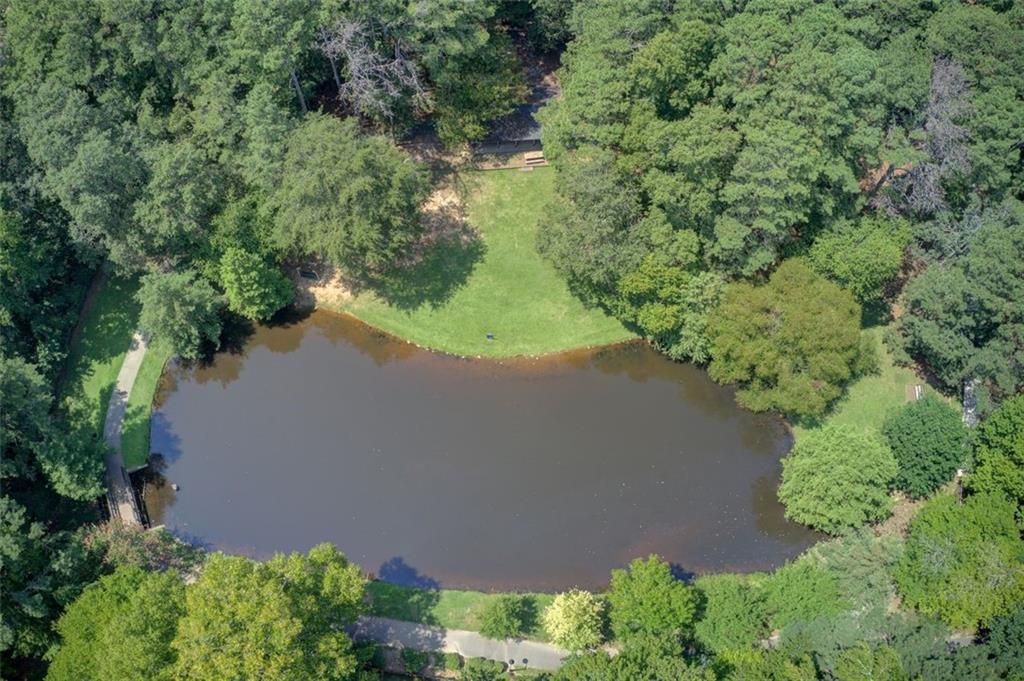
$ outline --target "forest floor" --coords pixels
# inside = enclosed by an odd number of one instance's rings
[[[411,254],[400,278],[374,289],[354,290],[345,295],[321,295],[316,302],[320,307],[348,312],[367,323],[423,347],[463,356],[505,357],[546,354],[570,349],[618,342],[634,337],[622,324],[599,309],[589,308],[571,294],[564,280],[536,250],[536,236],[545,206],[554,196],[554,174],[548,167],[525,172],[517,170],[453,172],[443,179],[424,211],[427,237],[422,247]]]

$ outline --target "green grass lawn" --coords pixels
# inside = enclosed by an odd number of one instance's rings
[[[92,304],[70,349],[62,392],[62,397],[73,418],[88,420],[98,435],[102,435],[104,421],[111,394],[138,320],[139,306],[134,297],[138,284],[136,279],[109,278],[95,294]]]
[[[150,416],[155,394],[164,366],[173,353],[168,344],[158,341],[150,342],[129,397],[122,434],[122,453],[126,468],[130,470],[143,466],[147,463],[150,450]]]
[[[879,354],[879,372],[862,377],[850,385],[843,396],[832,407],[821,423],[836,423],[879,433],[888,413],[906,402],[906,385],[923,384],[926,391],[933,391],[911,369],[895,365],[891,355],[882,340],[885,327],[876,326],[861,332],[871,337],[877,345]],[[799,438],[815,426],[803,425],[794,425],[794,437]]]
[[[588,309],[570,293],[563,279],[536,251],[535,240],[544,207],[554,194],[553,171],[547,167],[528,172],[511,170],[464,173],[463,180],[468,222],[482,237],[482,248],[461,255],[446,246],[434,257],[426,258],[408,289],[424,295],[426,299],[401,300],[390,295],[390,303],[375,293],[363,292],[341,308],[376,327],[422,346],[459,355],[500,357],[543,354],[578,347],[612,343],[633,337],[617,320],[596,309]],[[495,334],[493,342],[486,339],[487,333]]]
[[[380,581],[373,581],[368,584],[367,590],[371,598],[370,615],[441,626],[446,628],[479,631],[481,613],[487,604],[501,595],[480,592],[443,589],[431,590],[400,586]],[[524,595],[532,598],[536,611],[536,621],[527,637],[534,640],[545,641],[549,640],[539,623],[541,613],[554,601],[554,594],[530,593]]]

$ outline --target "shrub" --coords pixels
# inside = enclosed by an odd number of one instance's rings
[[[697,605],[695,591],[673,576],[669,564],[652,554],[648,559],[635,559],[630,565],[629,570],[613,570],[608,598],[611,627],[617,639],[625,643],[638,637],[677,638],[684,634],[691,632]]]
[[[743,576],[732,574],[721,574],[699,577],[695,586],[704,598],[703,616],[695,625],[696,638],[706,649],[717,654],[727,650],[750,649],[755,641],[767,636],[767,614],[764,594],[758,589],[752,587],[748,579]]]
[[[544,611],[542,619],[545,630],[555,644],[571,651],[580,651],[597,647],[602,641],[603,617],[604,608],[601,601],[592,594],[586,591],[575,589],[558,595],[550,606]]]
[[[891,647],[883,644],[874,649],[862,642],[841,652],[837,658],[834,675],[837,679],[854,681],[860,679],[866,681],[874,679],[884,679],[888,681],[907,681],[909,677],[904,670],[899,657]]]
[[[511,594],[506,594],[491,600],[485,607],[481,615],[480,633],[487,638],[496,639],[517,638],[522,636],[528,627],[528,620],[532,619],[532,601],[526,596]]]
[[[904,554],[896,570],[896,581],[906,605],[938,617],[954,628],[974,628],[978,623],[1007,612],[1024,598],[1024,548],[1015,519],[1016,506],[999,495],[973,495],[960,505],[951,495],[944,495],[928,501],[910,525]]]
[[[457,671],[462,667],[463,661],[461,655],[457,653],[443,653],[443,666],[446,671]]]
[[[484,658],[474,658],[466,660],[460,676],[461,681],[497,681],[504,671],[505,666],[503,663]]]
[[[967,453],[969,435],[958,412],[933,394],[929,394],[919,400],[903,405],[886,420],[883,431],[898,465],[895,486],[914,498],[924,497],[952,478],[958,467],[964,465]]]
[[[775,628],[782,629],[794,623],[808,621],[837,614],[847,607],[840,595],[838,582],[835,576],[812,559],[803,558],[785,565],[771,574],[764,584],[765,605],[771,625]]]
[[[402,648],[400,655],[406,670],[412,674],[419,674],[430,664],[430,657],[429,653],[408,648]]]
[[[843,426],[827,425],[802,437],[783,461],[783,473],[778,495],[785,506],[787,517],[832,534],[846,533],[868,523],[881,521],[890,514],[893,505],[887,491],[897,471],[896,461],[887,446],[879,439]]]

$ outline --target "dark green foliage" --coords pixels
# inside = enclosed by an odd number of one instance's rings
[[[843,534],[867,524],[884,520],[891,512],[892,502],[888,494],[889,488],[897,473],[897,465],[889,448],[877,437],[844,426],[829,424],[820,429],[810,432],[798,442],[783,461],[782,481],[779,488],[779,498],[786,507],[787,517],[832,534]]]
[[[494,32],[485,45],[468,55],[447,61],[435,78],[436,84],[434,110],[438,135],[446,145],[452,146],[481,139],[487,134],[487,122],[511,112],[526,98],[527,85],[510,39],[504,33]]]
[[[977,449],[975,455],[975,472],[968,478],[967,485],[974,491],[1000,494],[1019,504],[1024,504],[1024,396],[1018,396],[1003,403],[998,410],[982,423],[977,432]]]
[[[751,649],[757,641],[767,637],[767,612],[764,593],[743,576],[728,574],[701,576],[696,582],[696,587],[703,600],[702,612],[695,626],[696,639],[708,650],[717,654],[730,650],[742,650]]]
[[[613,570],[608,596],[610,625],[615,638],[628,645],[636,639],[651,638],[662,640],[677,640],[691,635],[697,607],[697,595],[694,589],[684,584],[673,575],[669,564],[654,554],[645,559],[637,559],[631,562],[628,570]]]
[[[500,596],[488,603],[481,614],[480,633],[489,638],[496,639],[517,638],[522,636],[532,627],[536,617],[535,606],[529,597],[512,594],[507,594]]]
[[[427,179],[416,163],[382,138],[359,135],[356,122],[314,113],[289,135],[280,183],[272,198],[276,208],[275,241],[281,250],[320,256],[353,274],[363,275],[394,266],[398,257],[413,243],[420,233],[418,211],[427,191]]]
[[[968,455],[968,444],[969,434],[963,423],[959,412],[934,395],[930,393],[919,400],[903,405],[886,420],[882,430],[899,467],[894,484],[914,499],[925,496],[952,479],[957,469],[965,465]]]
[[[457,671],[462,667],[463,661],[461,656],[457,653],[444,653],[442,656],[444,670],[449,671]]]
[[[928,502],[911,523],[905,551],[896,571],[897,584],[907,606],[938,617],[953,627],[971,628],[1007,612],[1024,598],[1024,546],[1014,519],[1015,505],[999,496],[975,494],[959,504],[951,495],[941,495]]]
[[[293,294],[291,281],[275,266],[256,253],[232,247],[226,250],[220,261],[220,280],[224,288],[229,309],[251,319],[264,321],[290,302]]]
[[[718,309],[711,314],[709,325],[712,361],[708,372],[718,382],[741,384],[736,398],[742,405],[755,411],[776,410],[803,416],[817,416],[840,394],[843,384],[851,378],[860,355],[859,306],[849,293],[818,276],[800,261],[790,260],[779,267],[766,284],[760,286],[738,283],[728,286]]]
[[[406,671],[414,675],[421,673],[430,663],[430,654],[426,652],[410,649],[412,648],[403,648],[400,655]]]
[[[143,331],[169,343],[176,354],[189,359],[198,357],[202,343],[217,343],[220,335],[221,325],[219,314],[221,299],[206,280],[190,271],[183,272],[155,273],[143,276],[137,298],[142,307],[139,323]]]
[[[1024,383],[1024,364],[1019,355],[1020,340],[1024,335],[1024,223],[1024,204],[1009,198],[1002,206],[985,211],[972,218],[976,223],[968,237],[968,252],[945,263],[932,265],[908,284],[905,294],[906,314],[898,321],[902,345],[908,353],[925,361],[947,387],[955,391],[968,379],[979,379],[982,397],[996,400],[1015,394]]]

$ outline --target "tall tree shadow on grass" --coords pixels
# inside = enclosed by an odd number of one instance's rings
[[[370,588],[372,602],[371,613],[379,616],[431,625],[439,624],[434,609],[439,601],[441,584],[435,580],[421,573],[414,567],[410,565],[401,556],[396,556],[383,563],[377,573],[378,580]]]
[[[369,287],[393,306],[406,310],[416,309],[425,305],[437,308],[447,302],[455,292],[465,284],[476,266],[485,255],[486,247],[479,234],[467,221],[462,200],[456,187],[447,185],[436,190],[422,209],[423,234],[393,269],[376,277],[368,283]]]

